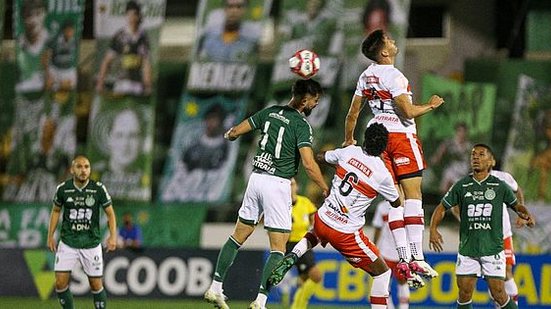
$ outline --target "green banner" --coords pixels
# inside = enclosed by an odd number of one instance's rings
[[[151,197],[152,152],[155,98],[154,92],[157,73],[160,28],[164,20],[165,8],[165,0],[148,1],[144,0],[96,0],[95,5],[95,31],[97,46],[97,61],[99,70],[95,80],[96,94],[90,119],[88,137],[88,153],[95,172],[94,177],[105,183],[114,199],[119,200],[148,201]]]
[[[248,92],[254,80],[258,55],[259,46],[265,20],[271,7],[271,1],[252,0],[232,2],[216,0],[201,0],[196,15],[196,23],[197,33],[186,89],[190,92],[204,92],[208,93],[217,92]]]
[[[405,47],[408,24],[408,19],[410,7],[410,0],[345,0],[344,7],[343,15],[347,18],[341,18],[345,53],[343,68],[340,80],[340,86],[344,89],[355,89],[359,76],[372,62],[361,53],[361,45],[364,38],[371,32],[377,29],[383,29],[389,32],[395,41],[399,51],[396,60],[396,67],[401,68],[403,67],[405,56]]]
[[[82,29],[82,22],[84,10],[84,0],[65,1],[59,0],[16,0],[14,4],[14,36],[16,40],[17,81],[15,87],[15,115],[11,132],[11,142],[7,170],[7,183],[3,191],[3,199],[13,201],[49,201],[58,183],[66,177],[69,165],[76,148],[76,118],[73,112],[76,100],[78,50]]]
[[[134,221],[142,229],[143,247],[199,247],[201,226],[206,217],[206,208],[201,205],[188,205],[188,207],[181,207],[174,205],[164,205],[167,207],[158,207],[143,203],[138,204],[134,203],[122,205],[115,203],[114,207],[120,227],[122,215],[128,212],[133,215]],[[48,225],[52,206],[48,204],[18,204],[0,203],[0,248],[41,248],[46,246]],[[104,237],[108,233],[106,216],[101,213],[100,224]],[[181,231],[183,221],[186,225],[185,233]]]
[[[445,107],[422,117],[419,123],[418,131],[423,145],[423,149],[428,168],[424,178],[424,192],[444,194],[454,182],[468,173],[470,169],[469,161],[470,153],[473,143],[490,142],[493,124],[493,116],[496,97],[496,86],[491,84],[468,82],[463,84],[458,82],[433,75],[424,75],[423,80],[422,102],[426,102],[434,93],[441,96],[446,100]]]
[[[182,107],[178,114],[172,143],[163,178],[159,189],[161,201],[166,202],[176,201],[183,202],[196,201],[219,202],[228,199],[231,186],[231,182],[239,145],[239,141],[231,142],[223,138],[224,132],[241,120],[247,103],[246,98],[233,99],[222,96],[203,98],[185,95],[182,100]]]
[[[517,94],[513,115],[513,119],[504,156],[505,169],[512,173],[523,190],[526,201],[551,203],[551,180],[549,176],[551,168],[551,84],[534,79],[526,75],[519,75]]]

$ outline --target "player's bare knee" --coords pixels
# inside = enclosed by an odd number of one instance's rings
[[[90,288],[92,292],[100,292],[103,288],[102,279],[100,278],[89,278]]]

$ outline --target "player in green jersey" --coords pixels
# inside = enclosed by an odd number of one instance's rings
[[[220,251],[212,284],[205,294],[204,298],[219,308],[228,308],[223,293],[222,285],[227,273],[237,254],[238,250],[253,232],[257,224],[264,215],[264,225],[270,240],[270,254],[264,266],[259,292],[256,299],[249,308],[265,308],[268,291],[267,280],[273,268],[283,257],[291,228],[291,178],[296,175],[300,161],[302,163],[308,176],[321,188],[325,197],[329,191],[319,167],[315,160],[312,148],[312,129],[306,118],[317,105],[323,90],[317,81],[310,80],[297,80],[292,87],[292,97],[288,105],[268,107],[258,112],[226,132],[224,137],[232,141],[253,130],[261,130],[261,135],[256,155],[253,160],[253,172],[250,177],[234,231]]]
[[[69,288],[70,276],[72,270],[77,262],[81,264],[88,277],[96,309],[106,308],[106,293],[103,287],[102,279],[103,273],[103,262],[99,221],[100,217],[100,210],[103,209],[107,216],[110,235],[107,240],[107,252],[116,250],[117,238],[116,220],[110,195],[103,184],[89,179],[90,175],[90,162],[85,156],[79,155],[72,161],[71,170],[72,178],[58,185],[56,192],[53,199],[53,204],[48,231],[47,245],[50,250],[56,253],[55,262],[55,287],[62,309],[73,308],[73,298]],[[59,244],[55,242],[54,235],[61,215],[63,215]]]
[[[517,308],[516,304],[512,301],[505,291],[504,282],[506,271],[506,263],[503,242],[503,218],[504,204],[514,210],[520,218],[527,220],[527,226],[534,226],[534,220],[524,205],[520,205],[511,188],[498,178],[490,174],[491,169],[494,163],[494,156],[490,146],[483,144],[477,144],[472,148],[470,163],[473,174],[458,180],[446,194],[433,213],[430,226],[430,247],[437,252],[442,251],[443,238],[437,229],[443,218],[446,210],[456,206],[460,208],[460,243],[456,268],[457,282],[459,293],[457,308],[472,308],[472,295],[476,285],[477,277],[483,276],[487,282],[493,298],[502,308]]]

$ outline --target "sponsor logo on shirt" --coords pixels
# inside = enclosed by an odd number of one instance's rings
[[[409,165],[410,163],[410,159],[406,157],[398,157],[394,159],[394,162],[396,166],[400,166]]]

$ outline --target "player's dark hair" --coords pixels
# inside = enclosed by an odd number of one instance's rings
[[[74,22],[70,19],[66,19],[63,23],[61,29],[64,30],[68,29],[69,28],[74,28]]]
[[[477,147],[481,147],[486,149],[488,153],[489,152],[493,158],[495,158],[495,157],[494,153],[492,149],[489,145],[482,143],[478,143],[473,146],[473,149]]]
[[[374,156],[378,156],[386,149],[388,141],[388,132],[386,128],[382,124],[378,123],[374,123],[367,127],[364,133],[364,137],[363,148],[365,152],[369,155]]]
[[[383,30],[379,29],[370,33],[364,40],[361,47],[362,53],[365,56],[369,59],[374,61],[378,61],[379,56],[380,52],[384,46],[384,36],[385,34]]]
[[[296,80],[292,87],[292,93],[293,97],[298,98],[302,98],[307,94],[314,96],[318,94],[321,96],[323,94],[323,90],[320,84],[316,81],[312,79],[298,79],[300,80]]]

